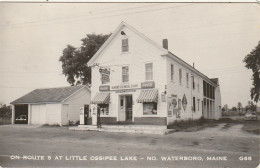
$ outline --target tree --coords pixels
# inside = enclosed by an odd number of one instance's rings
[[[248,101],[248,104],[245,108],[246,111],[250,110],[251,111],[256,111],[257,106],[252,102],[254,101]]]
[[[240,113],[242,109],[242,103],[240,102],[238,102],[237,108]]]
[[[237,108],[236,107],[232,107],[232,109],[231,110],[236,112],[237,110]]]
[[[2,104],[0,108],[0,117],[10,117],[12,113],[12,111],[11,106],[7,106],[4,104]]]
[[[70,85],[89,84],[91,84],[91,68],[87,66],[87,62],[89,61],[102,45],[108,38],[111,35],[93,34],[87,34],[87,37],[81,39],[82,43],[80,47],[78,48],[75,47],[71,45],[67,45],[67,47],[63,50],[63,54],[60,58],[59,60],[62,64],[62,73],[67,77],[67,81],[68,81]]]
[[[257,46],[244,58],[243,62],[245,62],[245,67],[252,70],[253,73],[252,78],[253,82],[252,83],[253,86],[250,91],[251,93],[251,99],[256,102],[258,102],[260,99],[260,41],[259,41]]]

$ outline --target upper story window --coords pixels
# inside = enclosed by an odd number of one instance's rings
[[[179,69],[179,82],[181,85],[182,81],[182,69]]]
[[[198,93],[200,91],[199,86],[199,80],[197,85]]]
[[[195,89],[195,85],[194,76],[192,76],[192,88]]]
[[[122,52],[128,52],[129,50],[128,39],[122,39]]]
[[[175,65],[171,64],[171,81],[175,80],[174,79],[174,66]]]
[[[129,67],[127,66],[123,66],[122,69],[122,82],[129,82]]]
[[[149,63],[145,64],[145,79],[148,80],[153,80],[153,63]]]
[[[189,87],[189,73],[186,73],[186,77],[187,87]]]

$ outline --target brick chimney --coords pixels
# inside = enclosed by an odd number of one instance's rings
[[[168,39],[163,39],[162,44],[163,42],[163,48],[168,50]]]

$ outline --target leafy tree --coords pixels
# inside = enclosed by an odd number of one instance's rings
[[[232,110],[233,111],[237,111],[237,108],[236,107],[232,107],[231,111]]]
[[[252,70],[253,73],[252,78],[253,82],[252,84],[253,86],[250,91],[251,93],[251,99],[256,102],[258,102],[260,99],[260,41],[259,41],[257,46],[244,58],[243,62],[245,62],[245,67]]]
[[[62,73],[67,77],[67,81],[68,81],[70,85],[89,84],[91,84],[91,68],[87,66],[87,63],[98,50],[102,45],[108,38],[111,35],[93,34],[87,34],[87,37],[81,39],[82,43],[80,47],[78,48],[75,47],[71,45],[67,45],[67,47],[63,50],[63,54],[60,58],[59,60],[62,64]]]
[[[245,107],[246,111],[250,110],[251,111],[256,111],[257,106],[251,101],[249,101],[247,106]]]
[[[0,117],[10,117],[12,113],[12,111],[11,106],[6,106],[4,103],[2,106],[1,104],[0,111]]]
[[[238,102],[237,108],[240,113],[242,109],[242,103],[240,102]]]

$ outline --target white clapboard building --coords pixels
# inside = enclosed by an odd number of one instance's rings
[[[90,103],[90,89],[86,86],[72,86],[68,87],[53,88],[41,89],[37,89],[23,96],[12,102],[11,101],[12,107],[12,124],[49,124],[68,125],[70,121],[74,123],[79,121],[80,112],[80,108],[85,107],[86,111]]]
[[[167,125],[176,120],[197,119],[203,117],[209,119],[219,119],[221,116],[221,99],[218,78],[211,79],[206,76],[169,51],[168,50],[168,41],[164,38],[162,46],[157,44],[135,29],[124,22],[122,22],[108,39],[87,64],[92,67],[91,105],[92,119],[93,126],[97,123],[97,113],[100,109],[100,118],[102,124],[112,124],[125,123],[157,125]]]

